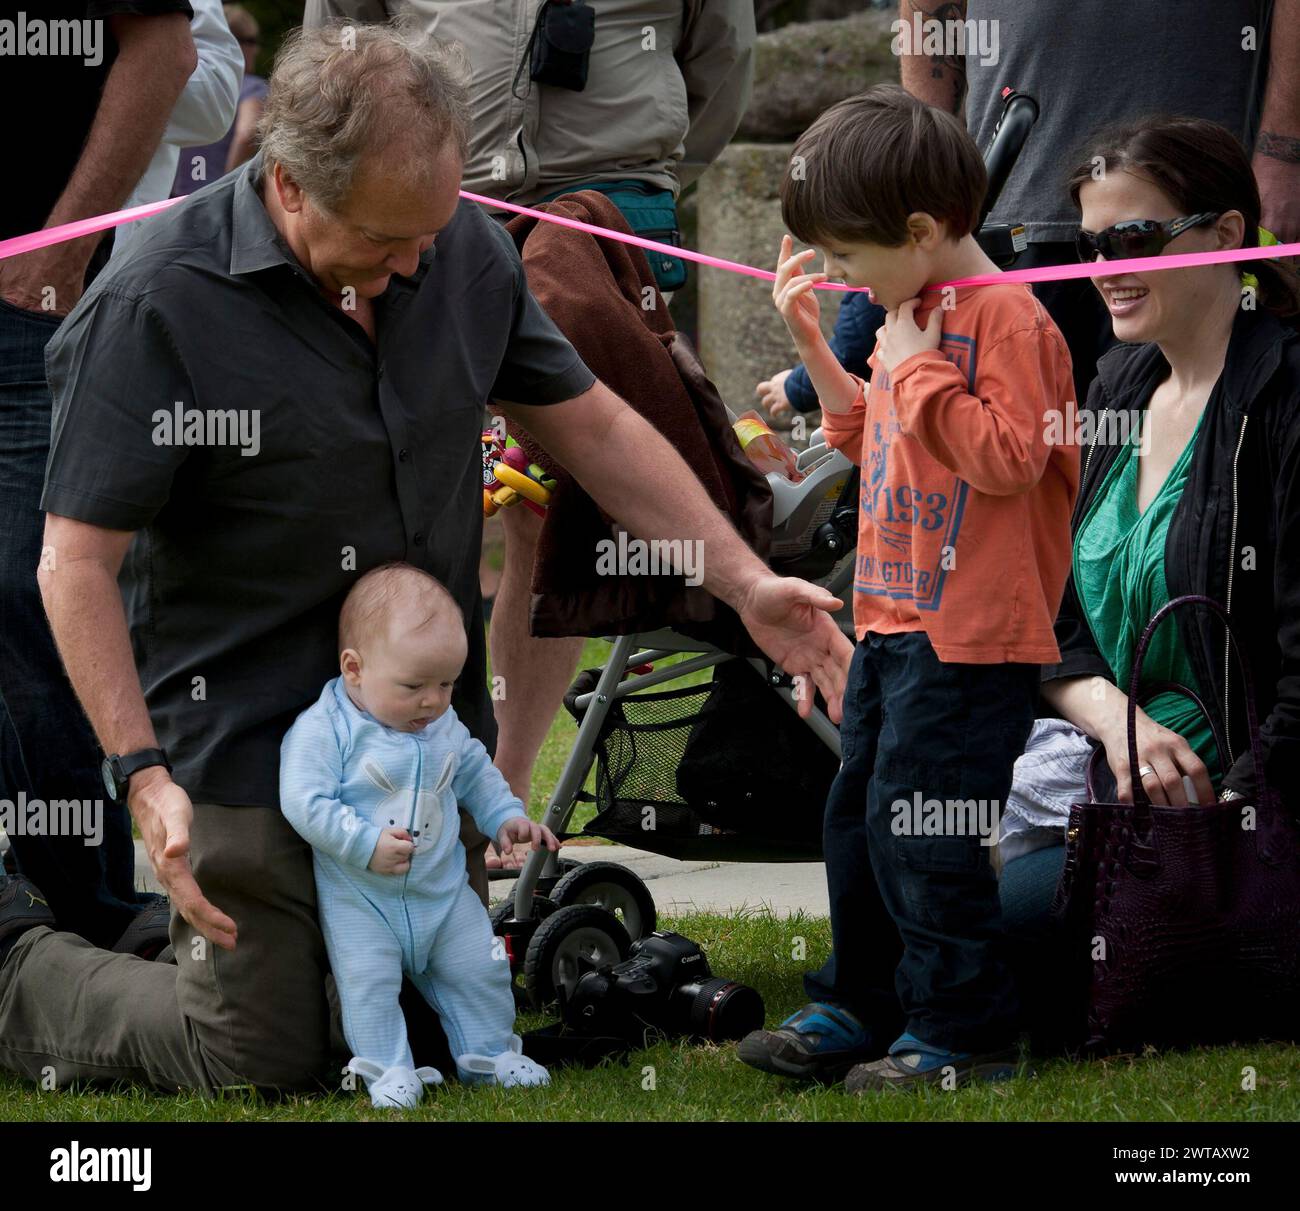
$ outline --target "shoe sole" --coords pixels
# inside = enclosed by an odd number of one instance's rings
[[[1014,1078],[1020,1070],[1019,1062],[1004,1061],[983,1062],[955,1073],[954,1087],[960,1088],[977,1081],[992,1082]],[[945,1065],[925,1073],[912,1074],[897,1080],[885,1080],[878,1083],[865,1083],[848,1086],[848,1090],[852,1093],[914,1088],[921,1085],[940,1084],[945,1078],[945,1069],[952,1066]],[[1035,1072],[1026,1066],[1024,1075],[1032,1077]]]
[[[747,1047],[748,1039],[743,1039],[737,1047],[737,1056],[749,1066],[774,1075],[826,1084],[834,1084],[843,1081],[851,1069],[866,1061],[862,1055],[810,1064],[800,1064],[787,1060],[758,1044]]]

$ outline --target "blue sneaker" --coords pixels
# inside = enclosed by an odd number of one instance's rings
[[[997,1080],[1010,1078],[1016,1074],[1020,1061],[1019,1049],[1015,1047],[1001,1051],[978,1054],[953,1051],[933,1046],[906,1032],[890,1048],[886,1056],[873,1062],[857,1064],[845,1078],[846,1091],[855,1093],[888,1088],[914,1088],[924,1084],[941,1083],[949,1076],[958,1087],[976,1080]]]
[[[760,1070],[787,1077],[835,1082],[842,1079],[847,1072],[864,1060],[880,1054],[879,1046],[873,1045],[870,1031],[851,1013],[841,1007],[822,1002],[816,1002],[806,1006],[788,1018],[775,1030],[753,1031],[739,1043],[737,1054],[742,1061]]]

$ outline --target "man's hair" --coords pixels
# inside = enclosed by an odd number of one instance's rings
[[[395,561],[370,569],[360,577],[349,592],[341,609],[339,623],[339,650],[360,649],[362,645],[387,635],[390,622],[396,609],[409,603],[426,611],[416,628],[426,626],[450,612],[464,625],[463,612],[453,596],[434,576],[408,563]]]
[[[437,42],[409,20],[399,19],[379,25],[334,20],[321,27],[293,31],[278,52],[258,133],[266,161],[279,163],[316,205],[329,212],[337,209],[350,191],[358,165],[364,157],[381,156],[417,186],[432,182],[438,152],[450,143],[462,161],[467,157],[470,122],[467,64],[459,45]]]
[[[907,215],[919,211],[947,224],[950,236],[961,239],[975,230],[987,187],[987,174],[978,149],[957,117],[921,102],[896,85],[880,85],[827,108],[798,139],[793,150],[790,168],[782,178],[779,189],[784,224],[801,242],[823,245],[841,240],[897,247],[907,241]]]

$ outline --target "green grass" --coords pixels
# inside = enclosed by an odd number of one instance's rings
[[[27,1083],[0,1073],[0,1121],[310,1121],[414,1119],[465,1121],[1146,1121],[1294,1121],[1300,1118],[1300,1048],[1278,1045],[1207,1049],[1079,1062],[1056,1058],[1035,1061],[1036,1075],[997,1085],[858,1097],[768,1076],[742,1065],[731,1046],[716,1047],[664,1042],[632,1056],[629,1064],[610,1063],[593,1070],[554,1070],[547,1089],[506,1091],[445,1085],[412,1112],[374,1111],[364,1093],[346,1092],[270,1101],[250,1091],[228,1091],[215,1100],[194,1095],[160,1096],[131,1086],[104,1092],[42,1091]],[[769,1025],[777,1023],[803,1003],[801,973],[818,965],[830,948],[829,922],[819,917],[779,918],[760,910],[731,917],[700,914],[661,919],[661,923],[701,943],[715,972],[756,987],[764,997]],[[537,761],[529,814],[539,819],[577,735],[574,720],[563,709],[552,724]],[[585,647],[580,668],[596,667],[607,659],[609,644],[591,639]],[[569,829],[576,833],[593,812],[580,806]],[[521,1017],[520,1030],[545,1025],[547,1018]],[[1253,1070],[1255,1089],[1242,1089],[1246,1069]],[[709,679],[707,670],[682,680],[681,685]],[[510,884],[493,886],[494,899],[506,894]],[[803,954],[795,958],[798,938],[804,939]]]
[[[214,1100],[192,1095],[160,1096],[134,1088],[100,1092],[43,1092],[17,1079],[0,1076],[0,1121],[331,1121],[408,1119],[471,1121],[964,1121],[1089,1120],[1112,1121],[1247,1121],[1300,1119],[1300,1051],[1283,1046],[1259,1046],[1120,1058],[1102,1062],[1038,1061],[1036,1077],[976,1088],[855,1096],[763,1075],[737,1061],[733,1048],[666,1042],[634,1055],[627,1066],[614,1063],[592,1070],[554,1070],[548,1089],[507,1091],[444,1085],[412,1112],[375,1111],[363,1093],[355,1092],[268,1101],[251,1092],[229,1091]],[[712,915],[680,916],[663,923],[701,942],[716,972],[756,986],[765,998],[769,1023],[777,1022],[801,1003],[800,974],[825,954],[830,940],[826,920],[756,913],[733,919]],[[1254,1068],[1257,1088],[1248,1092],[1241,1088],[1243,1067]],[[806,939],[807,958],[792,959],[798,937]],[[540,1024],[541,1019],[523,1019],[523,1029]]]

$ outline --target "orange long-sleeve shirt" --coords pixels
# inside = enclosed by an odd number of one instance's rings
[[[1026,285],[957,288],[952,309],[945,311],[940,349],[916,354],[897,365],[892,375],[871,355],[872,376],[847,413],[822,412],[824,436],[862,467],[860,523],[855,573],[854,619],[856,634],[925,631],[941,661],[1051,663],[1060,659],[1052,628],[1071,564],[1070,516],[1079,478],[1079,445],[1047,441],[1075,414],[1071,363],[1064,339]],[[941,300],[938,292],[928,292],[914,315],[921,328]]]

